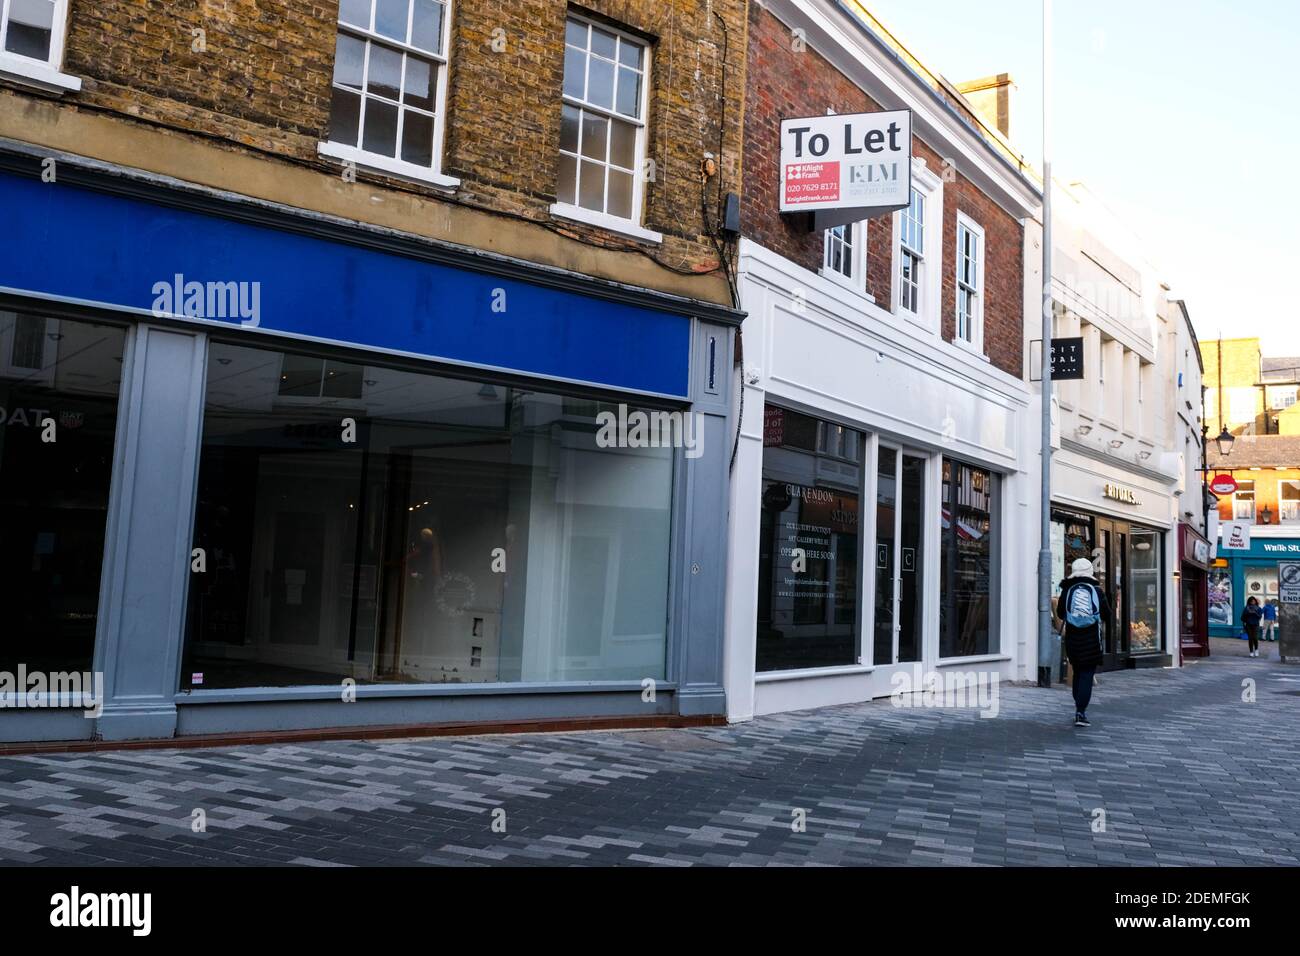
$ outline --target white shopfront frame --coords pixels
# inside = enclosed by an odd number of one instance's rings
[[[1037,481],[1026,467],[1030,400],[1026,385],[966,350],[919,331],[915,323],[875,305],[829,277],[814,274],[749,240],[741,240],[741,294],[749,315],[746,324],[745,413],[732,483],[727,595],[726,674],[729,719],[742,720],[761,714],[860,701],[890,695],[894,674],[910,670],[918,682],[924,672],[957,666],[999,674],[1002,679],[1022,679],[1036,663],[1035,616],[1028,602],[1004,602],[999,631],[1002,645],[992,653],[970,658],[939,659],[940,574],[942,462],[945,456],[998,473],[999,542],[1003,553],[1034,553],[1037,532],[1027,500]],[[756,673],[755,667],[759,534],[763,472],[763,409],[768,402],[865,432],[861,487],[860,646],[857,663],[827,668]],[[921,662],[874,661],[875,550],[878,449],[883,445],[926,458],[921,574]],[[998,560],[994,587],[1011,594],[1023,569],[1015,561]]]

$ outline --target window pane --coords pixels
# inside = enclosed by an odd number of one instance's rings
[[[339,18],[340,22],[351,24],[365,29],[369,28],[371,0],[341,0],[340,5]]]
[[[589,63],[587,98],[592,104],[611,109],[613,105],[614,68],[612,64],[591,56]]]
[[[332,142],[356,147],[358,140],[359,116],[361,98],[359,94],[343,90],[333,89],[332,94],[329,138]]]
[[[603,447],[593,403],[572,402],[558,395],[373,366],[326,363],[326,375],[359,422],[355,445],[337,441],[338,399],[268,404],[268,378],[290,355],[218,343],[211,347],[193,545],[224,556],[214,573],[191,576],[182,688],[336,685],[345,677],[361,683],[477,683],[663,679],[665,664],[673,448]],[[502,565],[493,567],[495,549],[505,552]]]
[[[376,33],[405,42],[407,35],[409,8],[409,0],[376,0],[375,19],[374,29]]]
[[[585,22],[572,19],[566,20],[566,43],[585,50],[587,46],[588,26]]]
[[[402,144],[401,158],[405,161],[422,166],[432,166],[433,138],[433,117],[406,109],[403,119]]]
[[[631,170],[636,169],[636,149],[637,127],[628,123],[612,121],[612,138],[610,154],[610,161],[616,165]]]
[[[323,363],[323,375],[320,391],[321,396],[327,398],[337,398],[358,399],[362,398],[362,379],[364,370],[361,366],[329,360]]]
[[[367,80],[367,92],[395,100],[398,98],[402,72],[402,53],[371,42]]]
[[[615,35],[592,25],[591,32],[591,51],[612,60],[615,56],[617,39]]]
[[[1129,650],[1134,653],[1159,651],[1161,644],[1161,555],[1163,535],[1159,532],[1134,527],[1129,537],[1129,579],[1128,586]]]
[[[392,157],[396,156],[396,140],[398,111],[397,106],[367,96],[366,102],[362,148],[366,151]]]
[[[92,665],[125,333],[121,328],[65,319],[57,320],[0,310],[0,341],[6,341],[19,327],[34,333],[39,347],[38,370],[5,370],[0,359],[0,580],[0,604],[6,616],[0,630],[0,671],[12,674],[23,664],[29,672],[88,672]],[[54,420],[56,441],[42,442],[44,419]]]
[[[605,166],[587,161],[583,161],[581,171],[579,205],[586,208],[597,211],[604,211]]]
[[[406,56],[405,79],[403,90],[403,102],[407,105],[430,111],[434,110],[434,102],[436,70],[431,62],[409,54]]]
[[[572,156],[560,155],[559,162],[557,189],[557,201],[573,205],[576,201],[577,162]]]
[[[442,53],[443,19],[445,15],[444,5],[436,0],[415,0],[412,26],[411,45],[431,52]]]
[[[635,72],[626,68],[619,68],[618,73],[618,80],[616,110],[622,114],[640,118],[640,90],[641,74]]]
[[[317,357],[294,354],[284,354],[282,358],[278,394],[284,396],[316,398],[320,397],[324,365],[324,360]]]
[[[8,51],[41,60],[47,60],[50,52],[54,14],[54,0],[9,0],[9,21],[5,47]]]
[[[582,119],[582,156],[605,162],[608,143],[608,129],[609,123],[607,119],[596,114],[583,111]]]
[[[992,473],[946,459],[943,464],[943,500],[941,512],[940,629],[940,656],[947,658],[988,654],[998,649],[992,645],[991,616],[993,551],[993,493],[995,478]]]
[[[366,42],[340,32],[337,38],[333,80],[335,84],[358,90],[362,88]]]
[[[577,153],[579,144],[579,127],[581,111],[575,107],[564,105],[562,109],[562,120],[561,127],[560,148],[565,151]]]
[[[633,175],[612,169],[609,172],[609,214],[625,218],[631,218],[633,211]]]
[[[638,70],[642,68],[642,47],[638,44],[621,38],[619,48],[619,62],[627,66],[633,67]]]
[[[854,664],[858,659],[859,591],[860,467],[809,449],[818,447],[814,435],[828,423],[775,406],[766,407],[764,417],[764,476],[760,524],[758,620],[756,667],[760,672]]]
[[[585,55],[570,48],[566,47],[564,83],[563,90],[564,95],[583,100],[585,96],[586,59]]]

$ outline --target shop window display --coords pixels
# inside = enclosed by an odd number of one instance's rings
[[[207,571],[192,577],[181,689],[334,684],[346,677],[362,683],[478,683],[664,679],[673,449],[600,447],[596,415],[618,406],[554,393],[217,342],[210,352],[194,543],[207,553]]]

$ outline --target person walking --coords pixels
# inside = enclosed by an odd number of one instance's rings
[[[1111,619],[1111,609],[1105,594],[1097,584],[1091,560],[1081,557],[1072,563],[1070,576],[1061,585],[1061,591],[1057,604],[1057,616],[1064,621],[1063,635],[1066,653],[1073,670],[1073,693],[1075,705],[1074,727],[1091,726],[1086,713],[1090,702],[1096,669],[1103,662],[1102,621]]]
[[[1249,640],[1249,656],[1254,658],[1259,656],[1260,623],[1263,615],[1258,599],[1252,595],[1248,600],[1240,618]]]
[[[1261,641],[1277,641],[1277,602],[1273,600],[1268,600],[1264,603],[1261,627]]]

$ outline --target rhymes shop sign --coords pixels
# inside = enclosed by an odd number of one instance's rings
[[[883,214],[909,206],[911,185],[911,113],[907,110],[827,116],[783,120],[781,126],[781,212],[814,212],[818,229]]]

